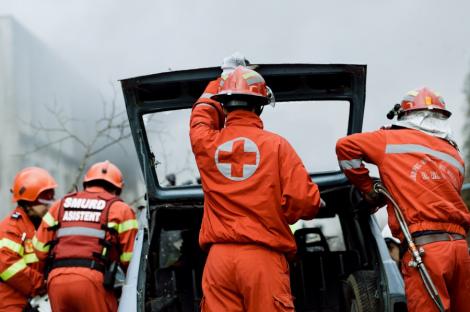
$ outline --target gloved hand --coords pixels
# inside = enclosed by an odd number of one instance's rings
[[[364,198],[367,203],[371,206],[371,213],[375,213],[378,209],[386,205],[386,201],[385,197],[381,194],[377,192],[376,192],[373,187],[372,190],[367,193],[364,193]]]
[[[222,75],[227,75],[232,72],[233,72],[236,67],[241,66],[245,66],[247,65],[247,61],[243,55],[239,52],[234,52],[233,54],[229,56],[224,58],[221,68],[223,70]]]
[[[48,296],[47,294],[42,296],[37,296],[31,299],[29,303],[32,310],[29,311],[50,312],[52,311]]]

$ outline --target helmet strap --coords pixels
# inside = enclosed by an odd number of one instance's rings
[[[255,113],[259,116],[260,116],[264,109],[264,105],[258,105],[256,106],[255,107]]]

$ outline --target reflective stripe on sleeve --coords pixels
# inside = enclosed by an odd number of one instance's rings
[[[0,240],[0,248],[7,248],[16,253],[22,256],[24,252],[24,248],[22,245],[11,240],[6,238],[4,238]]]
[[[57,232],[57,236],[58,238],[66,236],[86,236],[100,238],[104,238],[106,234],[104,230],[100,230],[86,227],[66,227],[64,228],[60,228]]]
[[[132,220],[128,220],[120,224],[113,222],[108,223],[108,228],[111,228],[115,230],[120,234],[126,231],[134,229],[138,229],[138,223],[136,219],[130,219]]]
[[[453,166],[463,175],[465,171],[463,165],[456,159],[452,156],[446,153],[434,150],[424,146],[415,144],[388,144],[386,147],[386,154],[393,154],[416,153],[422,153],[427,154],[446,162]]]
[[[52,227],[58,224],[58,220],[57,222],[52,215],[48,212],[44,215],[44,216],[42,220],[50,227]]]
[[[10,266],[5,270],[1,273],[0,272],[0,277],[3,281],[7,281],[8,280],[16,274],[27,267],[25,260],[23,258],[21,259]]]
[[[36,255],[35,253],[30,253],[32,254],[27,254],[23,256],[23,258],[26,264],[34,263],[39,262],[39,260]]]
[[[120,261],[123,262],[129,262],[131,260],[132,256],[132,252],[124,252],[126,253],[122,253],[120,257]]]
[[[36,236],[34,236],[32,242],[34,248],[39,251],[42,252],[46,253],[49,252],[50,246],[51,245],[46,245],[46,244],[39,241]]]
[[[204,98],[209,99],[215,94],[209,93],[203,93],[200,97],[200,98]]]
[[[340,166],[343,170],[354,169],[360,168],[362,164],[362,160],[360,159],[352,159],[350,160],[343,160],[339,161],[339,164]]]
[[[125,232],[126,231],[134,229],[138,229],[138,223],[136,219],[130,219],[132,220],[128,220],[120,224],[118,232],[121,233]]]

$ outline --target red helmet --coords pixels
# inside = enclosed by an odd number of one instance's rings
[[[12,197],[12,201],[15,202],[22,200],[30,202],[34,202],[38,198],[41,193],[48,190],[52,190],[57,187],[57,184],[53,177],[45,170],[41,168],[37,167],[29,167],[18,172],[14,179],[13,185],[11,189]]]
[[[425,87],[424,88],[413,90],[408,92],[405,96],[401,103],[400,108],[398,115],[400,117],[407,113],[407,112],[421,110],[433,110],[437,111],[441,113],[446,117],[450,117],[451,112],[447,110],[444,100],[439,94]]]
[[[270,91],[266,84],[264,79],[260,74],[255,71],[239,65],[234,71],[227,75],[221,77],[218,93],[212,96],[211,98],[228,106],[227,102],[234,99],[245,101],[251,103],[255,102],[256,104],[263,105],[269,104],[271,99]]]
[[[113,164],[107,160],[106,161],[93,164],[89,169],[83,179],[84,184],[91,181],[101,180],[109,183],[121,190],[124,185],[122,174],[118,167]]]

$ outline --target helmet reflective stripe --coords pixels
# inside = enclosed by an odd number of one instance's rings
[[[251,85],[257,83],[263,83],[264,81],[264,80],[257,72],[253,71],[242,74],[244,75],[241,76],[247,81],[248,85]]]
[[[258,83],[262,83],[265,81],[259,76],[256,76],[252,77],[248,79],[246,79],[246,80],[248,84],[248,85],[252,85]]]

